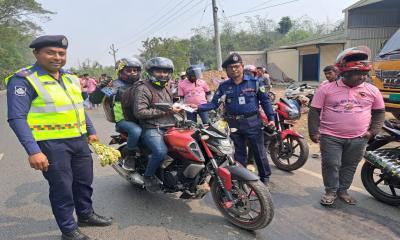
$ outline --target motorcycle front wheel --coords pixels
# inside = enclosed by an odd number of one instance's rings
[[[366,161],[363,165],[361,172],[361,179],[364,186],[367,191],[375,198],[380,201],[390,205],[396,206],[400,206],[400,181],[396,180],[391,176],[387,173],[381,172],[383,171],[372,164]]]
[[[286,171],[291,171],[296,170],[302,167],[306,162],[308,158],[309,152],[309,148],[307,143],[305,139],[298,137],[289,135],[286,139],[282,140],[282,145],[280,148],[280,143],[274,139],[270,144],[266,144],[266,148],[268,147],[271,159],[276,166],[280,169]]]
[[[271,196],[266,186],[260,181],[240,181],[234,180],[232,183],[232,195],[234,199],[232,207],[228,208],[224,208],[225,196],[222,190],[214,180],[211,186],[211,191],[213,199],[218,209],[229,222],[241,228],[248,230],[256,230],[264,228],[272,221],[274,214],[274,209]]]

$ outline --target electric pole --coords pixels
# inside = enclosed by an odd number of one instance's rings
[[[115,47],[113,43],[110,47],[110,49],[109,54],[113,56],[114,62],[114,66],[116,63],[116,54],[118,51],[118,49],[115,49]]]
[[[217,56],[217,68],[218,70],[222,70],[222,62],[221,49],[220,38],[218,20],[218,7],[216,1],[218,0],[212,0],[213,14],[214,27],[215,39],[214,41],[216,53],[217,53],[216,58]]]

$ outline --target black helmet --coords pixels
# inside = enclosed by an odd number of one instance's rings
[[[118,60],[115,65],[115,68],[118,73],[123,69],[126,67],[130,67],[139,68],[140,72],[142,68],[142,64],[141,61],[136,58],[130,58],[132,59],[125,58],[121,58],[123,59]]]
[[[174,70],[174,66],[172,60],[162,57],[157,57],[151,59],[147,61],[145,65],[145,69],[148,73],[149,75],[149,79],[154,85],[162,87],[165,87],[166,85],[170,80],[172,76],[172,74]],[[160,69],[167,70],[169,73],[167,77],[162,78],[154,76],[153,71],[156,69]]]
[[[202,71],[201,68],[200,68],[196,66],[190,66],[190,67],[186,69],[186,74],[189,80],[193,80],[200,79],[202,75]]]

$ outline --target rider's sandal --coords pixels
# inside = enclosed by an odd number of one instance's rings
[[[320,201],[321,205],[325,206],[329,206],[333,205],[337,197],[338,196],[334,193],[329,193],[331,192],[327,193],[326,193],[322,196]]]
[[[347,192],[338,192],[338,194],[337,194],[339,198],[347,204],[352,205],[354,205],[358,202],[357,201],[354,197],[350,196]]]

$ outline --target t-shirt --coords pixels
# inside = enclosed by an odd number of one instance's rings
[[[206,92],[209,92],[210,90],[207,84],[204,80],[199,79],[194,83],[191,82],[187,79],[180,81],[178,87],[178,96],[183,96],[186,104],[194,104],[198,105],[202,104],[207,103],[206,96]]]
[[[371,119],[371,110],[376,109],[384,109],[384,103],[383,98],[379,90],[371,84],[365,82],[358,86],[351,88],[344,84],[342,80],[337,80],[337,81],[325,84],[318,88],[311,104],[312,107],[321,109],[321,116],[320,133],[342,138],[352,138],[359,137],[366,133],[368,130]]]

